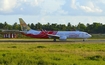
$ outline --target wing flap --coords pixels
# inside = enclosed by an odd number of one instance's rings
[[[60,36],[58,35],[48,34],[49,38],[60,38]]]

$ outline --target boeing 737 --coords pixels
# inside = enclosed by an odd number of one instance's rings
[[[24,21],[22,18],[19,18],[20,24],[22,31],[21,33],[27,36],[35,38],[41,38],[39,39],[43,38],[41,39],[45,38],[43,39],[47,38],[51,38],[55,40],[52,41],[56,41],[56,39],[58,39],[62,41],[65,41],[69,38],[79,38],[83,39],[83,41],[86,39],[91,37],[91,35],[86,32],[78,31],[40,31],[31,29]]]

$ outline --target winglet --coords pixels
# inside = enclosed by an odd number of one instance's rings
[[[19,18],[21,29],[22,31],[26,31],[31,29],[24,21],[22,18]]]

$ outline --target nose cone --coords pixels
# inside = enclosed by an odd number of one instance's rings
[[[88,34],[89,38],[93,36],[89,34]]]

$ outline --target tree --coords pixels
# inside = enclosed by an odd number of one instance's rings
[[[19,30],[19,25],[15,22],[12,27],[12,29]]]
[[[5,21],[4,23],[4,28],[2,29],[8,29],[8,25]]]
[[[32,29],[36,29],[33,23],[31,23],[30,28]]]
[[[91,25],[93,26],[93,30],[94,32],[92,33],[98,33],[102,32],[102,28],[101,30],[102,24],[101,23],[97,23],[95,22]]]
[[[66,30],[66,25],[64,24],[61,25],[61,30],[64,31]]]
[[[77,29],[83,31],[87,30],[86,29],[86,26],[82,23],[80,23],[77,25]]]
[[[0,23],[0,29],[3,29],[4,25],[5,24]]]
[[[38,22],[37,25],[37,29],[42,30],[42,24]]]
[[[42,24],[38,22],[38,23],[34,25],[34,23],[28,24],[28,26],[32,29],[38,30],[36,29],[41,30],[48,30],[53,31],[51,30],[58,31],[63,31],[68,30],[68,31],[72,30],[70,31],[74,30],[78,30],[85,31],[89,33],[105,33],[105,24],[95,22],[92,24],[87,23],[87,25],[82,24],[84,23],[80,23],[77,25],[71,25],[70,22],[66,25],[64,24],[59,24],[55,23],[49,24],[51,23],[43,24],[42,26]],[[3,29],[7,30],[5,29],[10,30],[21,30],[21,29],[20,25],[15,22],[13,25],[10,25],[6,22],[2,23],[0,23],[0,28]]]
[[[70,23],[70,21],[67,25],[66,30],[70,31],[72,26]]]
[[[53,24],[51,24],[51,30],[55,30],[56,32],[57,28],[57,23]]]
[[[43,25],[42,24],[42,29],[45,30],[49,30],[50,32],[51,28],[51,27],[50,23],[48,23]]]

